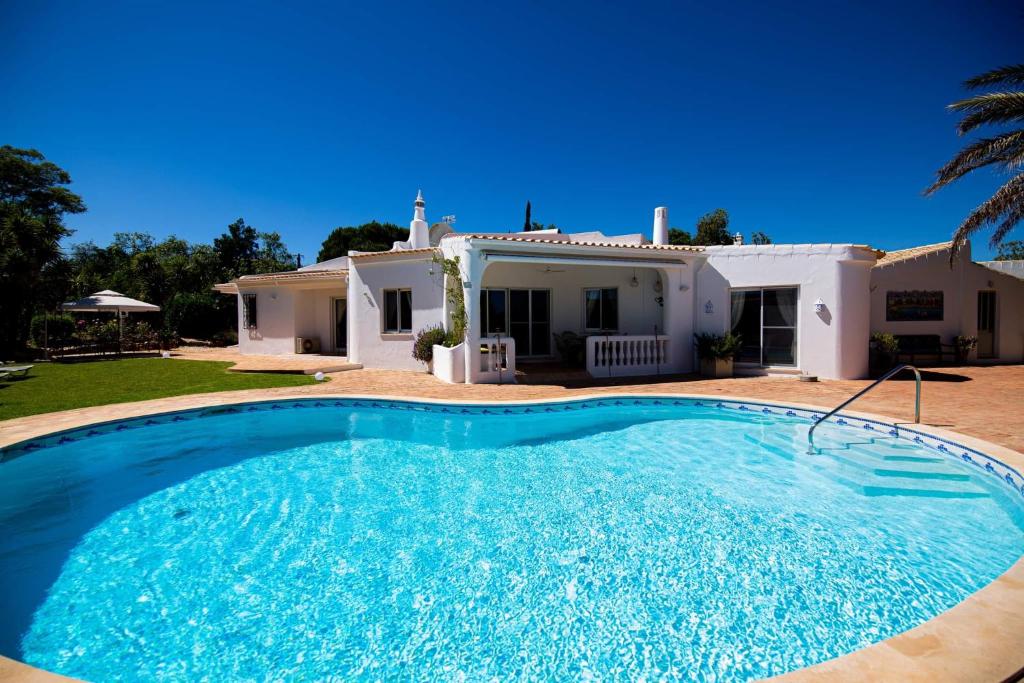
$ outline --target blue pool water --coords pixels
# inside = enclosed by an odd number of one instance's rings
[[[477,409],[362,402],[270,404],[172,416],[66,435],[65,443],[5,453],[0,469],[0,653],[86,680],[421,679],[641,679],[747,680],[781,673],[838,656],[908,629],[951,607],[1005,571],[1024,551],[1024,500],[1016,473],[993,472],[958,455],[890,435],[884,425],[827,425],[815,434],[822,453],[806,455],[807,416],[759,406],[627,399],[545,406]]]

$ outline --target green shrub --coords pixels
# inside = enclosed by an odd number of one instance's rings
[[[30,325],[30,336],[38,348],[43,348],[47,341],[50,347],[60,347],[69,345],[72,341],[76,328],[75,319],[70,314],[41,313],[33,316]]]
[[[870,340],[876,350],[886,354],[893,355],[897,353],[899,349],[899,345],[897,337],[891,333],[875,332],[871,334]]]
[[[978,339],[974,336],[961,336],[963,335],[954,337],[954,346],[957,352],[963,355],[967,354],[977,346]]]
[[[741,336],[730,332],[723,335],[719,335],[710,333],[694,334],[698,356],[703,359],[718,359],[725,360],[732,359],[739,351],[742,345]]]
[[[424,363],[428,363],[432,361],[433,357],[433,345],[443,345],[447,346],[448,336],[443,327],[439,325],[420,330],[416,335],[412,354],[415,359]]]
[[[205,293],[180,292],[174,295],[164,308],[165,325],[181,336],[202,339],[210,339],[216,334],[224,331],[226,326],[224,316],[213,294]]]

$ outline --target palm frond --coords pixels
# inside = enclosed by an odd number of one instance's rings
[[[1024,214],[1024,172],[1010,179],[990,198],[977,207],[963,222],[956,231],[952,240],[951,261],[970,236],[984,226],[1002,221],[997,231],[1000,240],[1020,219],[1019,214]],[[993,240],[997,239],[994,233]]]
[[[963,135],[982,125],[1020,121],[1024,122],[1024,92],[994,92],[980,95],[956,102],[948,106],[950,110],[967,113],[957,126],[958,134]]]
[[[928,195],[974,170],[995,163],[1003,163],[1011,170],[1024,161],[1024,130],[1017,130],[993,137],[978,140],[966,147],[938,171],[936,181],[923,192]]]
[[[1001,244],[1008,233],[1019,223],[1024,219],[1024,201],[1021,201],[1017,207],[1009,211],[1000,225],[994,230],[990,239],[990,246],[995,249]]]
[[[1001,84],[1018,85],[1024,84],[1024,64],[1018,64],[1016,65],[1009,65],[997,68],[974,77],[964,82],[964,87],[971,89]]]

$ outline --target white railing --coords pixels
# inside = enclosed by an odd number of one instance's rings
[[[586,355],[587,369],[591,376],[596,378],[646,375],[657,374],[668,371],[669,338],[664,336],[642,335],[617,335],[615,336],[589,336],[586,340]]]
[[[515,383],[515,343],[513,337],[501,337],[488,337],[480,339],[480,359],[478,383]]]

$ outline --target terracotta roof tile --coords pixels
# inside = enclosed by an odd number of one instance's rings
[[[335,279],[344,277],[347,271],[343,269],[338,270],[308,271],[289,271],[276,273],[272,273],[249,275],[243,276],[234,281],[237,283],[245,283],[269,281],[282,281],[328,279]]]
[[[414,249],[405,249],[371,252],[353,253],[349,255],[349,259],[365,259],[387,257],[392,257],[410,254],[424,254],[436,251],[438,247],[425,247]]]
[[[950,248],[952,243],[947,241],[939,243],[914,247],[906,249],[887,252],[876,262],[875,267],[885,266],[904,261],[918,258],[941,252]]]
[[[568,239],[555,239],[514,235],[478,234],[467,234],[453,233],[446,236],[442,239],[461,238],[531,243],[556,244],[565,244],[577,246],[586,246],[616,248],[643,249],[661,251],[674,251],[703,252],[703,247],[698,246],[678,245],[633,244],[612,242],[586,241],[572,241]]]

